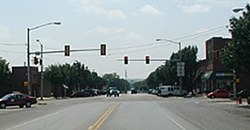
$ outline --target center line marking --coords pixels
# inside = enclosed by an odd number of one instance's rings
[[[97,130],[104,122],[109,116],[116,108],[118,105],[118,103],[113,103],[115,104],[111,104],[113,105],[100,117],[98,119],[93,125],[89,126],[88,130]]]

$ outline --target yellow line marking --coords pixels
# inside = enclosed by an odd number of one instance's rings
[[[118,105],[118,103],[113,103],[115,104],[111,104],[113,105],[100,117],[98,119],[93,125],[89,126],[88,130],[97,130],[104,122],[109,116],[116,108]]]

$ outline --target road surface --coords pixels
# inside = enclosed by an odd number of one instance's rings
[[[108,97],[102,96],[87,98],[81,98],[45,101],[46,105],[35,105],[31,108],[8,107],[7,109],[0,109],[0,130],[54,130],[58,129],[63,130],[164,130],[168,129],[175,130],[205,130],[209,129],[244,130],[248,130],[250,127],[250,110],[247,106],[246,108],[225,102],[216,102],[202,98],[181,98],[179,97],[163,98],[152,95],[144,94],[130,95],[132,94],[124,94],[119,97]]]

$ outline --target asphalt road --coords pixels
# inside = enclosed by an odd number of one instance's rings
[[[0,109],[0,130],[54,130],[58,129],[63,130],[140,130],[164,130],[168,129],[177,130],[208,130],[212,129],[229,130],[249,130],[250,126],[250,110],[248,106],[239,106],[227,100],[222,100],[214,99],[214,100],[202,98],[181,98],[179,97],[163,98],[152,95],[143,94],[132,95],[128,94],[117,97],[108,97],[102,96],[87,98],[82,98],[59,100],[47,100],[42,102],[43,105],[35,105],[31,108],[8,107],[7,109]]]

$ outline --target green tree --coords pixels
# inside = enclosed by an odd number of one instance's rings
[[[81,62],[76,61],[71,65],[66,63],[62,65],[52,65],[47,68],[46,69],[44,73],[46,79],[47,79],[54,85],[54,89],[53,91],[56,97],[58,96],[62,96],[69,95],[73,92],[76,91],[80,91],[84,89],[89,89],[93,88],[102,89],[102,88],[105,84],[105,83],[101,77],[95,72],[93,72],[89,71],[87,67],[84,66],[86,65],[79,63]],[[69,88],[67,92],[69,93],[63,93],[65,92],[63,87],[62,86],[63,84],[67,85]]]
[[[231,32],[232,36],[232,40],[226,48],[225,48],[222,60],[225,65],[229,68],[234,69],[238,72],[240,72],[245,74],[248,76],[250,76],[250,49],[250,7],[249,3],[246,7],[246,11],[243,11],[242,16],[241,16],[238,18],[233,17],[235,18],[230,19],[230,25],[231,29],[229,31]]]
[[[192,82],[195,76],[196,71],[197,67],[197,56],[198,50],[196,46],[188,46],[181,50],[181,52],[176,53],[174,53],[171,55],[170,60],[166,61],[164,65],[159,66],[155,71],[151,73],[147,79],[147,84],[151,87],[149,88],[153,88],[159,85],[159,84],[172,85],[181,84],[179,83],[179,79],[177,76],[177,71],[176,73],[177,66],[177,62],[181,53],[181,61],[184,62],[185,62],[185,76],[182,78],[183,82],[184,89],[188,90],[188,91],[192,90],[193,82]]]
[[[121,91],[126,91],[128,89],[129,85],[128,81],[124,79],[120,79],[119,75],[115,74],[117,73],[114,73],[110,74],[106,74],[102,77],[104,81],[105,81],[107,86],[110,87],[116,87]]]
[[[3,86],[8,84],[9,82],[11,71],[10,73],[9,67],[9,63],[5,62],[7,61],[5,60],[0,57],[0,86]]]
[[[7,61],[5,60],[0,57],[0,95],[4,94],[6,91],[9,91],[9,88],[7,88],[10,82],[9,83],[11,73],[9,67],[9,63],[5,62]]]
[[[57,97],[61,95],[60,91],[61,92],[60,88],[61,90],[61,86],[64,82],[64,77],[62,73],[62,66],[60,65],[51,65],[47,68],[46,69],[44,73],[45,78],[49,80],[54,86],[54,89],[52,90],[54,94],[55,97]]]

